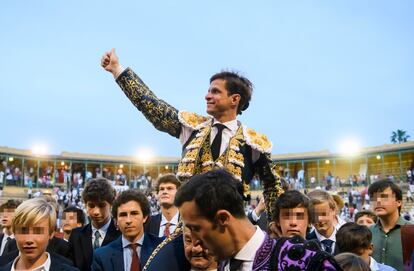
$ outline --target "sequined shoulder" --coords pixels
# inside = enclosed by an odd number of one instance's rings
[[[270,141],[266,135],[259,133],[254,130],[243,125],[243,134],[245,138],[247,144],[257,151],[264,153],[268,153],[270,154],[272,150],[272,142]]]
[[[190,128],[197,130],[203,127],[207,126],[212,119],[211,117],[202,116],[192,112],[183,111],[179,111],[178,116],[179,122],[183,125]]]

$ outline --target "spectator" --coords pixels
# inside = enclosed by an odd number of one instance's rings
[[[85,218],[83,210],[79,208],[73,206],[69,206],[71,207],[68,207],[63,210],[62,219],[62,226],[63,234],[64,232],[63,238],[65,241],[69,241],[69,238],[71,233],[73,229],[79,227],[83,227],[85,223]]]
[[[8,200],[8,201],[0,205],[1,223],[3,231],[0,235],[0,245],[1,243],[0,251],[0,255],[8,253],[16,249],[15,242],[11,242],[15,237],[12,230],[12,220],[14,216],[15,209],[22,203],[16,200]]]
[[[398,270],[403,270],[403,257],[401,237],[401,226],[409,224],[409,222],[400,217],[400,211],[402,204],[402,192],[400,187],[390,180],[379,180],[369,186],[369,190],[368,191],[371,199],[372,207],[379,220],[371,229],[373,236],[373,240],[374,248],[373,257],[376,261],[393,267]]]
[[[342,253],[335,256],[335,259],[344,271],[370,271],[370,267],[368,265],[363,259],[356,255],[352,253]]]
[[[186,258],[190,262],[192,270],[203,271],[210,271],[217,270],[218,263],[213,255],[206,249],[201,246],[200,243],[193,244],[193,241],[191,235],[191,231],[185,226],[183,231],[184,245],[184,249]]]
[[[353,222],[349,222],[342,226],[338,231],[336,236],[338,251],[342,253],[346,252],[353,253],[361,257],[369,266],[372,271],[396,271],[395,269],[387,265],[381,264],[377,262],[370,256],[373,252],[372,235],[371,231],[367,227],[363,225],[359,225]]]
[[[377,223],[378,218],[375,214],[374,212],[368,210],[364,210],[359,212],[355,215],[355,222],[359,225],[363,225],[369,227]]]

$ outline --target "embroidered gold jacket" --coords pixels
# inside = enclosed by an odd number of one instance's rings
[[[275,163],[271,160],[271,151],[272,145],[266,136],[258,133],[239,123],[239,127],[236,133],[230,140],[226,150],[215,162],[212,158],[210,144],[210,135],[213,119],[210,117],[201,116],[194,113],[179,111],[164,101],[157,98],[154,94],[134,72],[128,67],[116,80],[119,85],[125,94],[135,106],[153,124],[155,128],[161,131],[166,132],[175,137],[179,138],[181,132],[182,126],[186,126],[194,131],[183,147],[182,158],[179,164],[177,175],[180,179],[184,181],[192,177],[193,175],[203,173],[215,168],[223,168],[230,172],[248,188],[248,184],[256,174],[262,182],[264,190],[264,195],[269,217],[271,217],[271,206],[278,196],[283,192],[282,181],[277,172]],[[252,150],[261,152],[257,161],[252,161]]]

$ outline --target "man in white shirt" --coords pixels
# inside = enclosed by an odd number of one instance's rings
[[[1,223],[3,230],[3,231],[0,235],[0,245],[1,243],[0,252],[0,256],[16,249],[15,243],[11,241],[15,238],[12,229],[12,221],[14,214],[15,210],[21,203],[20,201],[16,200],[8,200],[7,202],[3,203],[0,207],[1,219]]]
[[[225,170],[214,170],[203,174],[195,176],[177,192],[175,203],[178,207],[184,223],[191,233],[193,246],[199,245],[207,249],[211,254],[215,255],[221,266],[220,270],[240,271],[251,270],[255,268],[259,265],[263,267],[269,264],[265,259],[269,260],[271,257],[256,257],[256,254],[265,255],[270,255],[271,251],[266,250],[271,249],[272,245],[268,246],[265,244],[274,242],[258,227],[253,225],[248,219],[244,211],[242,197],[240,193],[242,189],[241,183]]]
[[[145,195],[141,192],[137,190],[125,190],[114,200],[112,212],[117,225],[122,233],[120,237],[107,245],[96,250],[93,256],[92,271],[119,271],[142,270],[152,252],[163,239],[156,236],[144,232],[144,223],[148,218],[150,211],[149,203]]]
[[[25,201],[16,209],[12,224],[12,229],[15,234],[16,243],[19,250],[19,256],[13,261],[6,265],[3,270],[13,270],[50,271],[58,270],[67,271],[76,271],[78,269],[60,262],[60,259],[46,252],[49,240],[53,237],[56,221],[56,212],[53,206],[48,203],[44,198],[36,198]]]
[[[165,236],[166,237],[170,236],[174,231],[178,224],[179,220],[179,213],[178,208],[174,205],[174,201],[176,193],[181,184],[180,182],[174,174],[167,174],[158,178],[156,185],[157,198],[161,208],[161,213],[156,215],[151,216],[145,225],[145,231],[154,235],[161,237]]]

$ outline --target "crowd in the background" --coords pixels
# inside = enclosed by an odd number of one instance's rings
[[[319,254],[319,270],[340,270],[338,264],[345,270],[403,270],[403,248],[401,229],[412,220],[412,214],[399,213],[403,204],[411,199],[403,195],[401,188],[391,179],[378,180],[362,191],[352,188],[342,196],[323,189],[309,189],[306,194],[292,188],[280,196],[272,208],[270,218],[262,198],[258,196],[249,203],[234,196],[225,181],[223,187],[214,182],[215,188],[206,186],[201,190],[196,186],[190,191],[183,191],[177,203],[176,195],[182,185],[173,174],[159,176],[153,186],[142,190],[132,189],[116,190],[117,183],[104,178],[89,179],[82,188],[74,187],[68,192],[63,187],[52,190],[50,194],[37,194],[23,204],[16,200],[9,200],[0,206],[2,230],[0,253],[0,265],[4,268],[23,261],[28,267],[37,252],[44,261],[41,266],[48,264],[59,265],[62,270],[136,270],[215,270],[222,270],[226,259],[226,247],[238,250],[232,244],[242,241],[242,235],[250,233],[256,237],[255,227],[268,234],[270,251],[258,246],[255,250],[273,259],[273,263],[266,263],[263,268],[247,270],[283,270],[277,261],[285,261],[296,267],[293,258],[282,259],[285,252],[292,254],[292,245],[301,244],[305,252],[301,257],[313,261]],[[19,241],[23,236],[37,230],[45,219],[44,225],[53,224],[50,231],[44,231],[52,237],[41,250],[39,244],[32,240]],[[50,217],[33,210],[37,204],[41,208],[52,208],[54,216]],[[205,217],[206,221],[222,228],[222,232],[209,229],[196,217]],[[136,255],[123,245],[136,240],[140,245]],[[217,222],[215,217],[220,213],[225,221]],[[24,248],[33,242],[35,252]],[[253,258],[249,268],[258,264]],[[219,212],[211,218],[209,212]],[[224,178],[219,171],[217,179]],[[117,252],[120,258],[112,258]],[[49,263],[42,255],[48,255]],[[141,269],[131,269],[134,265]]]

